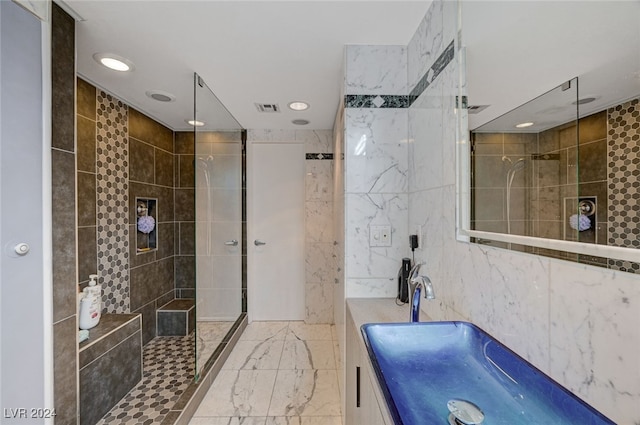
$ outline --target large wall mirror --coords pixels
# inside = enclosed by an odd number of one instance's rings
[[[458,238],[482,244],[585,263],[640,274],[640,24],[640,2],[476,2],[462,1],[462,44],[466,67],[462,67],[461,95],[467,97],[467,110],[460,117],[458,152]]]

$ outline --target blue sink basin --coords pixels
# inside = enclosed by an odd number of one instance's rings
[[[465,322],[426,322],[412,323],[364,324],[361,329],[370,358],[391,414],[396,425],[448,425],[449,410],[447,405],[450,400],[466,400],[479,407],[484,414],[484,424],[489,425],[559,425],[616,424],[610,420],[476,326]]]

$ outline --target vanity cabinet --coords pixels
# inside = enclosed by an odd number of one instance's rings
[[[348,312],[346,327],[346,354],[345,407],[345,425],[394,425],[391,421],[386,420],[376,394],[375,379],[368,355],[363,343],[360,331],[355,324],[350,314]]]

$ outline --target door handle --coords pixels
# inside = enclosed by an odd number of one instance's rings
[[[266,242],[261,241],[257,239],[253,241],[255,246],[259,246],[266,245]]]
[[[14,251],[17,255],[22,256],[27,255],[30,250],[30,246],[26,243],[20,243],[16,245],[15,244]]]
[[[224,243],[227,246],[236,246],[238,245],[238,241],[236,240],[229,240]]]

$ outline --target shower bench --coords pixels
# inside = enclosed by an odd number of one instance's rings
[[[175,299],[160,307],[156,312],[156,318],[157,336],[185,336],[190,334],[195,328],[195,299]]]
[[[80,343],[79,348],[80,414],[80,425],[94,425],[123,397],[142,380],[142,314],[103,314],[98,325],[89,331],[89,339]]]

